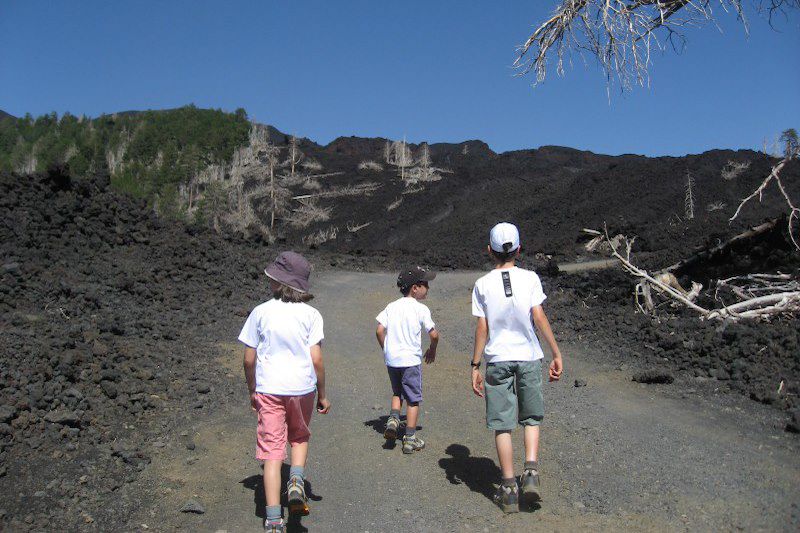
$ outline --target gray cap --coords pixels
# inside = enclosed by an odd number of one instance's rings
[[[273,263],[266,268],[264,272],[270,278],[293,289],[306,293],[309,289],[309,278],[312,268],[310,263],[301,255],[292,251],[287,251],[280,254]]]

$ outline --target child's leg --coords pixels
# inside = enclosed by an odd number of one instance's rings
[[[281,476],[281,465],[286,456],[285,449],[287,438],[285,406],[281,397],[272,395],[260,394],[257,396],[259,421],[258,425],[256,458],[264,461],[263,481],[266,499],[268,521],[280,520],[281,511],[280,500]]]
[[[514,477],[513,454],[513,446],[510,430],[497,430],[495,433],[495,442],[501,469],[501,474],[503,479],[509,479]]]
[[[524,426],[525,461],[537,461],[539,444],[540,426],[537,425],[533,426]]]
[[[406,435],[414,435],[416,431],[419,413],[419,404],[422,400],[422,382],[421,365],[410,367],[404,369],[402,377],[402,395],[405,397],[407,405]]]
[[[402,400],[400,396],[398,395],[393,395],[391,401],[391,413],[398,412],[398,414],[402,407]]]
[[[517,383],[519,422],[524,428],[525,457],[527,461],[536,461],[538,457],[538,452],[540,432],[539,426],[544,417],[544,408],[541,388],[542,384],[542,369],[541,360],[531,362],[520,363],[517,375]]]
[[[308,441],[304,442],[300,442],[291,444],[291,451],[290,458],[292,470],[296,467],[304,468],[306,463],[308,450]]]
[[[509,480],[514,477],[512,437],[511,432],[517,424],[518,419],[517,398],[515,388],[516,362],[487,363],[484,388],[485,392],[487,427],[495,431],[495,442],[503,480]]]
[[[412,435],[416,432],[419,410],[419,404],[416,402],[408,402],[407,404],[406,435]]]
[[[387,366],[388,375],[390,379],[390,383],[392,391],[392,395],[390,411],[390,417],[393,416],[399,419],[400,413],[402,406],[402,373],[403,369]]]
[[[284,460],[266,460],[264,464],[263,482],[266,496],[266,504],[268,507],[275,506],[280,506],[281,472],[281,467]]]
[[[315,391],[305,395],[289,397],[287,401],[287,427],[288,439],[291,450],[291,462],[292,470],[297,471],[297,468],[304,469],[306,463],[308,451],[308,443],[310,436],[309,426],[313,411],[315,402]]]

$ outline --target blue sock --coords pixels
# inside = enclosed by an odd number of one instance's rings
[[[405,433],[405,435],[409,437],[413,437],[414,436],[416,432],[416,428],[407,427]]]
[[[296,476],[302,478],[300,479],[304,479],[304,467],[302,466],[294,466],[294,465],[290,467],[290,471],[289,474],[290,478]]]
[[[275,522],[281,520],[281,511],[282,509],[280,504],[275,506],[266,506],[266,518],[268,522]]]
[[[391,409],[390,412],[390,417],[393,417],[398,419],[399,421],[400,415],[400,410],[398,409]]]

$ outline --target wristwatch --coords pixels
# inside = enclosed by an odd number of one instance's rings
[[[470,366],[475,369],[479,369],[481,365],[481,363],[479,360],[476,364],[476,362],[470,362]]]

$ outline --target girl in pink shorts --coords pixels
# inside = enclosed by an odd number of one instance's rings
[[[311,266],[301,255],[294,252],[283,252],[265,271],[273,295],[272,299],[256,307],[250,314],[239,336],[239,340],[245,344],[244,367],[252,408],[258,415],[256,458],[264,461],[264,485],[266,496],[266,508],[265,531],[285,532],[280,501],[281,467],[286,456],[286,444],[291,447],[291,465],[287,491],[289,513],[305,514],[309,512],[304,484],[304,472],[310,435],[309,426],[315,402],[318,413],[327,414],[331,406],[325,392],[325,376],[321,345],[323,338],[323,320],[319,312],[307,304],[313,297],[308,291]]]

